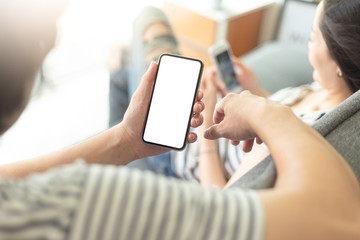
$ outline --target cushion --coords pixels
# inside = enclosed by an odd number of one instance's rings
[[[241,57],[241,59],[245,64],[253,69],[262,87],[272,93],[282,88],[293,86],[298,86],[312,82],[312,75],[313,69],[308,60],[307,49],[298,45],[290,44],[286,44],[275,41],[264,45]]]

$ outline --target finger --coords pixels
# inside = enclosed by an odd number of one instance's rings
[[[213,122],[217,124],[219,123],[224,119],[225,115],[223,107],[224,107],[223,100],[221,100],[221,101],[217,103],[214,111],[213,118]]]
[[[213,65],[209,67],[208,67],[210,74],[217,74],[217,71],[215,66]]]
[[[202,124],[204,119],[203,120],[203,115],[201,114],[197,114],[193,116],[191,120],[191,127],[195,127],[194,128],[198,127]]]
[[[261,138],[257,137],[256,138],[256,143],[258,144],[262,144],[263,142]]]
[[[204,75],[201,80],[200,87],[201,91],[204,91],[206,88],[206,81]]]
[[[254,139],[248,139],[250,140],[245,140],[243,144],[243,151],[246,152],[246,153],[251,151],[254,143]]]
[[[205,104],[203,102],[199,101],[195,103],[193,108],[193,112],[196,114],[201,113],[205,108]]]
[[[212,75],[216,75],[217,74],[216,71],[216,67],[214,66],[210,66],[205,69],[207,70],[205,70],[203,75],[206,79],[212,76]]]
[[[230,140],[230,143],[235,146],[239,145],[240,141],[234,140]]]
[[[213,140],[217,139],[223,136],[219,133],[218,128],[218,126],[220,125],[216,124],[214,125],[209,128],[204,132],[204,136],[206,139]]]
[[[147,71],[146,72],[143,77],[143,81],[144,79],[146,83],[147,82],[153,84],[155,79],[156,74],[158,65],[156,62],[152,61],[149,66]]]
[[[197,94],[197,99],[195,100],[200,101],[202,100],[200,99],[202,99],[204,95],[202,91],[199,90]]]
[[[188,135],[187,139],[188,143],[192,143],[196,141],[197,139],[197,134],[196,134],[192,132],[191,131]]]
[[[216,74],[215,74],[210,73],[206,75],[203,79],[204,84],[204,88],[202,89],[207,90],[217,89],[216,82],[215,82],[217,78]]]
[[[232,61],[234,64],[235,65],[241,68],[245,68],[246,66],[240,59],[236,57],[232,57]]]
[[[143,76],[139,86],[135,93],[137,93],[141,96],[143,96],[150,99],[151,94],[155,78],[157,70],[157,63],[153,61],[149,66],[148,70],[147,71]]]
[[[214,82],[217,89],[221,94],[223,98],[227,93],[226,86],[226,85],[221,79],[215,76],[214,77]]]
[[[224,89],[220,89],[219,91],[220,93],[222,98],[226,96],[228,93],[227,89],[225,87]]]

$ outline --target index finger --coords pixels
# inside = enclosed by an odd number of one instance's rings
[[[207,129],[204,133],[204,138],[211,140],[215,140],[223,136],[219,133],[218,128],[219,125],[217,124],[215,124],[213,125]]]

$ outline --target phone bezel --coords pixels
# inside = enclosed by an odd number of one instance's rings
[[[187,57],[179,55],[167,53],[164,53],[160,55],[158,62],[158,68],[156,72],[155,78],[151,95],[150,100],[147,111],[144,123],[142,135],[142,139],[144,143],[173,150],[177,150],[179,151],[184,149],[186,145],[187,140],[187,136],[189,132],[191,119],[194,105],[197,97],[197,93],[199,88],[202,76],[204,66],[203,62],[199,59],[195,58]],[[198,77],[194,94],[193,93],[193,98],[192,105],[189,111],[189,116],[187,126],[188,126],[184,137],[183,145],[179,148],[167,145],[151,142],[145,140],[144,137],[146,127],[148,119],[149,112],[151,107],[154,91],[157,80],[158,73],[161,65],[161,61],[163,56],[168,56],[178,58],[180,58],[192,61],[196,61],[200,63],[200,71],[199,69]]]

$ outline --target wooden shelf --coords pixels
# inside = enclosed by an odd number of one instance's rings
[[[226,9],[220,10],[209,9],[207,12],[204,8],[196,7],[192,8],[185,4],[186,0],[181,2],[173,0],[168,0],[164,2],[163,9],[169,19],[179,43],[180,51],[185,55],[202,59],[204,62],[205,66],[210,65],[211,61],[208,55],[208,48],[219,40],[227,39],[230,44],[234,55],[238,56],[242,55],[255,48],[258,44],[260,33],[265,11],[270,5],[269,1],[261,5],[249,6],[245,9],[241,8],[231,11]]]

